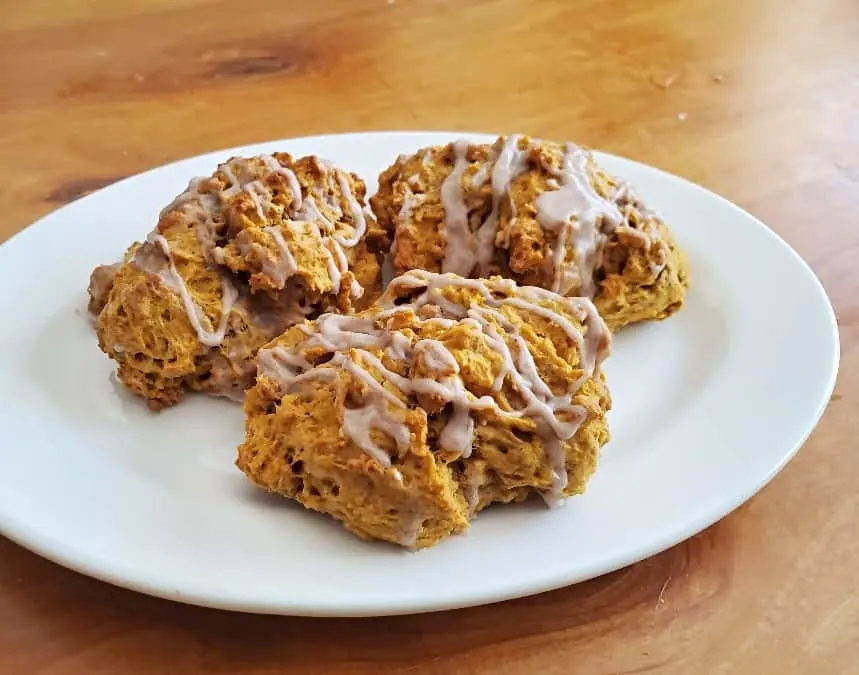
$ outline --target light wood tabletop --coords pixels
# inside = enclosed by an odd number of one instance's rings
[[[0,539],[0,675],[154,673],[597,673],[830,674],[859,673],[859,418],[848,413],[859,400],[859,156],[859,2],[851,0],[320,0],[309,2],[190,0],[2,0],[0,9],[0,236],[4,239],[60,205],[127,175],[185,156],[251,142],[327,132],[397,129],[437,129],[514,132],[572,140],[654,165],[701,183],[765,220],[807,260],[825,285],[838,314],[842,346],[841,372],[835,395],[819,426],[794,461],[761,493],[724,520],[683,544],[629,568],[566,589],[493,606],[411,617],[356,620],[320,620],[242,615],[185,606],[132,593],[77,575]]]

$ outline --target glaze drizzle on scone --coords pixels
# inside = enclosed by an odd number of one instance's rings
[[[560,169],[541,158],[541,167],[555,179],[546,182],[547,189],[536,198],[536,219],[546,232],[552,235],[550,266],[552,273],[551,290],[567,295],[594,296],[595,289],[593,277],[606,237],[622,223],[622,217],[617,205],[599,195],[592,186],[587,152],[571,144],[565,144]],[[515,216],[515,205],[510,202],[513,213],[505,228],[498,233],[499,210],[502,200],[508,199],[512,181],[530,168],[531,142],[520,148],[522,136],[513,135],[505,140],[499,152],[491,154],[491,159],[476,169],[477,186],[481,185],[486,174],[491,177],[492,208],[473,235],[468,226],[468,211],[462,186],[462,177],[469,164],[467,159],[468,141],[460,140],[453,143],[455,162],[453,169],[441,185],[441,198],[444,210],[445,257],[440,270],[467,276],[474,272],[481,276],[488,275],[497,239],[503,247],[509,246],[510,224]],[[651,238],[643,231],[627,228],[642,239],[645,246],[651,246]],[[568,247],[573,249],[573,260],[567,260]]]
[[[526,418],[532,420],[552,467],[552,488],[543,494],[549,504],[558,503],[567,480],[562,442],[573,437],[587,413],[572,401],[584,380],[594,377],[610,348],[609,332],[590,301],[582,298],[563,298],[540,288],[518,288],[508,279],[467,279],[454,275],[412,271],[393,280],[390,289],[380,300],[372,318],[324,315],[313,323],[298,326],[308,337],[290,350],[278,345],[259,350],[260,375],[276,380],[287,394],[314,378],[331,381],[344,371],[361,380],[368,391],[361,403],[344,411],[343,433],[386,468],[391,466],[391,458],[370,437],[373,428],[393,438],[400,453],[408,446],[410,435],[403,416],[409,396],[428,396],[443,406],[452,405],[451,413],[439,436],[439,446],[467,459],[472,453],[475,411],[490,412],[499,418]],[[464,384],[456,358],[441,341],[430,339],[411,341],[391,328],[399,314],[410,314],[444,326],[465,325],[501,359],[490,391],[476,394]],[[581,374],[558,393],[543,379],[518,328],[504,312],[507,307],[538,316],[558,326],[579,351]],[[448,297],[450,289],[459,288],[478,292],[479,302],[466,306]],[[404,364],[410,375],[404,376],[387,367],[372,349]],[[559,303],[582,324],[581,330],[549,304]],[[421,291],[411,302],[395,304],[403,292]],[[501,393],[507,384],[519,400],[514,403]],[[419,376],[414,375],[414,364],[420,362]],[[320,352],[332,355],[319,363]],[[317,364],[305,357],[312,353]]]
[[[262,227],[262,231],[272,238],[280,255],[279,259],[261,256],[260,265],[276,290],[281,288],[299,269],[289,243],[282,232],[280,223],[297,234],[309,233],[317,241],[318,249],[324,257],[333,291],[339,293],[342,276],[348,271],[346,251],[359,243],[367,231],[367,220],[344,172],[314,157],[316,166],[334,176],[342,198],[347,204],[348,212],[344,212],[334,191],[323,193],[319,186],[304,191],[294,171],[271,155],[263,154],[254,160],[231,160],[218,167],[218,172],[225,180],[225,187],[213,193],[201,190],[209,179],[193,178],[187,189],[160,213],[162,217],[171,210],[184,208],[190,204],[197,204],[205,213],[204,221],[213,222],[224,200],[236,198],[241,192],[248,197],[253,208],[253,213],[244,213],[245,217],[255,216],[256,224],[273,223]],[[288,200],[274,200],[281,185],[266,178],[271,175],[284,177],[289,193]],[[255,252],[255,246],[239,233],[237,240],[240,253],[247,255]],[[364,292],[360,283],[353,279],[349,289],[354,298],[360,298]],[[213,247],[212,256],[214,262],[224,264],[224,250],[220,247]],[[322,200],[333,217],[329,218],[320,210],[316,200]],[[266,171],[258,172],[253,166],[254,161],[261,161]]]
[[[363,209],[365,186],[359,178],[312,156],[295,160],[284,153],[232,159],[219,165],[211,177],[191,179],[187,188],[162,210],[157,224],[143,243],[131,245],[122,263],[98,268],[92,275],[89,293],[101,347],[119,366],[119,379],[157,409],[177,402],[188,388],[237,398],[254,380],[256,350],[288,327],[324,311],[348,311],[366,306],[381,292],[381,258],[388,239]]]
[[[499,274],[524,284],[542,287],[566,295],[592,297],[612,329],[637,321],[665,318],[681,306],[687,281],[686,261],[664,224],[624,183],[605,174],[595,163],[590,152],[572,144],[560,144],[515,135],[499,138],[494,145],[473,144],[460,140],[445,146],[427,148],[410,157],[402,156],[379,177],[380,189],[370,201],[381,225],[387,229],[394,242],[389,258],[395,275],[415,268],[479,277]]]
[[[551,507],[566,497],[582,493],[609,435],[605,417],[611,401],[600,367],[610,347],[610,334],[588,299],[565,298],[544,289],[518,287],[513,281],[497,277],[474,280],[455,275],[413,271],[394,279],[378,303],[354,316],[327,314],[293,327],[259,351],[259,375],[245,402],[246,438],[238,451],[237,466],[256,484],[337,519],[358,536],[393,542],[411,548],[425,547],[468,527],[469,521],[490,504],[517,502],[539,493]]]

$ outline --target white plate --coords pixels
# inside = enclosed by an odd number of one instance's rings
[[[612,437],[585,495],[552,512],[536,502],[482,513],[467,534],[414,554],[386,545],[361,542],[326,518],[252,488],[232,462],[244,428],[239,406],[195,395],[179,406],[156,415],[116,386],[82,309],[89,272],[97,264],[116,260],[129,242],[151,230],[159,210],[196,174],[208,175],[227,156],[286,150],[296,155],[317,153],[363,175],[369,182],[399,154],[455,138],[455,133],[373,133],[298,139],[225,150],[175,163],[117,183],[49,215],[0,247],[0,314],[7,319],[0,333],[3,404],[0,413],[0,532],[62,565],[115,584],[183,602],[245,611],[311,615],[379,615],[456,608],[541,592],[599,575],[661,551],[715,522],[763,487],[793,455],[818,421],[832,390],[838,362],[838,337],[833,311],[818,280],[798,255],[761,223],[728,202],[692,184],[649,167],[607,155],[598,156],[608,170],[629,180],[667,220],[691,258],[692,282],[685,308],[669,321],[628,329],[618,337],[607,369],[614,402]]]

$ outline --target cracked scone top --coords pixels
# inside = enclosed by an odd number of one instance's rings
[[[493,502],[520,501],[537,492],[551,505],[582,491],[596,464],[599,448],[609,439],[605,416],[611,402],[600,368],[611,344],[608,329],[588,299],[562,297],[540,288],[519,287],[509,279],[466,279],[456,275],[411,271],[393,280],[378,304],[355,316],[328,314],[294,327],[259,351],[257,383],[246,398],[246,440],[239,449],[237,464],[254,483],[299,501],[306,507],[328,513],[361,537],[381,539],[410,547],[428,547],[445,536],[466,529],[471,516]]]
[[[312,156],[295,160],[285,152],[249,158],[232,158],[208,178],[197,178],[161,212],[158,224],[143,243],[132,244],[121,263],[96,268],[90,280],[90,309],[95,316],[100,348],[118,364],[118,379],[157,409],[176,403],[188,389],[235,397],[254,382],[256,349],[295,323],[329,310],[346,311],[369,304],[380,293],[380,252],[387,239],[372,217],[364,213],[365,186],[358,178]]]
[[[564,145],[512,135],[489,145],[459,141],[443,146],[426,148],[410,156],[402,156],[379,177],[379,192],[369,200],[380,222],[392,238],[391,261],[395,275],[414,268],[478,277],[497,274],[566,295],[591,297],[612,330],[637,321],[665,318],[681,307],[687,283],[687,263],[665,224],[640,200],[629,185],[609,176],[596,165],[590,152],[571,144]]]

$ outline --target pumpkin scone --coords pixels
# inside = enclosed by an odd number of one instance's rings
[[[464,141],[426,148],[410,156],[401,156],[379,176],[379,191],[369,200],[379,221],[393,242],[390,260],[394,275],[417,268],[478,278],[499,275],[565,295],[591,297],[612,331],[631,323],[667,318],[681,307],[688,282],[688,262],[665,223],[643,203],[628,184],[610,176],[598,166],[590,152],[580,147],[514,135],[500,138],[493,144],[474,144]]]
[[[186,190],[161,212],[157,225],[144,241],[132,244],[121,262],[96,268],[89,281],[90,304],[101,349],[117,363],[119,380],[156,410],[177,403],[188,389],[237,398],[254,382],[256,371],[255,357],[257,349],[292,325],[326,311],[350,311],[368,306],[381,292],[381,260],[389,240],[365,207],[365,185],[359,178],[312,156],[295,160],[286,153],[232,159],[220,165],[211,177],[193,179]]]
[[[245,399],[246,439],[238,451],[237,465],[255,484],[336,518],[350,531],[363,538],[383,540],[411,548],[429,547],[450,534],[464,531],[473,515],[493,502],[519,501],[539,493],[551,507],[582,491],[609,436],[605,417],[611,402],[600,366],[610,350],[610,333],[589,299],[564,297],[541,288],[517,286],[510,278],[469,279],[456,275],[413,270],[394,279],[376,305],[351,317],[329,313],[291,328],[258,352],[258,380]]]

